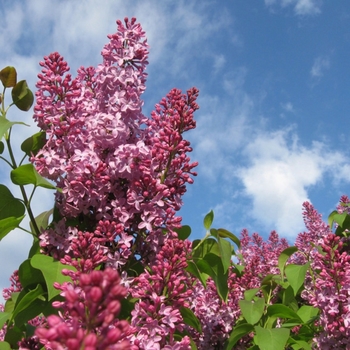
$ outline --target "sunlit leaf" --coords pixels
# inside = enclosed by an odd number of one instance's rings
[[[290,330],[285,328],[277,328],[271,329],[263,328],[259,326],[255,326],[255,330],[256,334],[254,338],[255,343],[258,345],[261,350],[284,350],[288,339],[289,338]]]
[[[11,171],[11,179],[14,184],[19,185],[23,185],[34,184],[32,185],[51,189],[55,189],[57,188],[39,174],[33,165],[34,164],[24,164],[26,165],[22,165],[15,169]]]
[[[312,320],[319,314],[320,310],[317,308],[313,306],[307,305],[302,305],[298,311],[297,312],[298,316],[301,318],[304,323],[308,323],[311,319]]]
[[[11,350],[11,347],[9,343],[4,341],[0,341],[0,350]]]
[[[259,290],[259,288],[253,288],[255,289],[251,289],[244,291],[244,299],[248,301],[252,301],[256,294]]]
[[[53,287],[55,282],[62,284],[62,283],[70,281],[70,277],[62,275],[62,270],[64,269],[75,270],[74,267],[68,265],[64,265],[58,261],[56,261],[51,257],[45,255],[39,254],[35,254],[31,259],[31,265],[35,268],[40,270],[43,274],[46,282],[48,293],[48,300],[52,299],[59,294],[61,291]]]
[[[309,267],[309,263],[308,263],[304,265],[299,265],[293,264],[287,265],[285,269],[285,273],[288,280],[288,281],[293,289],[294,293],[296,296],[301,286],[303,285],[305,278],[306,273]]]
[[[255,325],[261,318],[263,314],[265,306],[265,302],[264,298],[258,298],[253,301],[243,300],[239,300],[239,306],[241,310],[243,316],[246,320],[246,321],[252,325]]]

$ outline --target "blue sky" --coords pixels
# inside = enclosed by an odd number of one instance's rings
[[[292,243],[296,235],[304,229],[302,218],[302,203],[308,199],[326,218],[342,194],[348,194],[350,176],[348,136],[350,101],[350,4],[348,0],[312,0],[198,1],[106,0],[102,1],[2,0],[0,4],[0,69],[10,64],[17,68],[19,79],[26,79],[33,90],[40,68],[38,64],[42,57],[54,51],[60,52],[68,61],[73,75],[79,66],[97,65],[100,61],[100,51],[107,40],[106,35],[116,31],[115,20],[135,16],[147,32],[150,48],[150,62],[144,112],[148,116],[154,105],[173,87],[185,89],[195,85],[200,91],[200,110],[196,112],[197,128],[187,134],[194,148],[191,158],[199,161],[198,176],[184,198],[183,223],[192,226],[194,239],[203,236],[202,219],[211,208],[215,213],[214,227],[224,227],[239,235],[243,227],[266,236],[273,229]],[[10,274],[27,255],[30,239],[27,235],[16,231],[8,235],[0,244],[0,287],[5,287]],[[31,120],[31,113],[20,113],[12,109],[7,116],[12,120],[24,120],[34,126],[17,128],[18,142],[37,131]],[[35,205],[36,215],[52,206],[52,192],[41,192]],[[8,168],[0,162],[0,182],[9,185]]]

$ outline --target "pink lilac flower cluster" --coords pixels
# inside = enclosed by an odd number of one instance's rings
[[[51,315],[47,318],[48,328],[38,327],[35,333],[45,347],[54,350],[66,349],[75,350],[83,349],[88,350],[104,349],[119,350],[138,349],[132,346],[128,338],[132,331],[132,329],[127,321],[117,319],[121,309],[121,305],[120,301],[126,296],[127,292],[125,288],[120,284],[121,281],[118,272],[108,267],[105,271],[99,271],[95,270],[88,274],[81,274],[76,285],[68,283],[61,286],[62,291],[61,295],[66,299],[62,302],[54,302],[53,305],[61,310],[59,315]]]
[[[141,299],[136,305],[132,323],[138,321],[133,342],[142,348],[150,348],[151,344],[168,349],[189,349],[189,338],[185,337],[180,341],[174,341],[174,332],[183,329],[183,322],[179,310],[191,292],[189,275],[183,273],[189,243],[181,243],[173,229],[180,227],[181,219],[175,215],[182,205],[181,196],[186,192],[186,183],[192,183],[193,169],[198,163],[191,163],[187,154],[192,151],[189,142],[183,138],[183,133],[195,127],[194,112],[199,108],[196,102],[199,90],[192,88],[185,94],[175,88],[157,104],[149,119],[143,115],[141,95],[145,89],[148,47],[144,32],[135,19],[125,19],[125,24],[118,20],[118,33],[109,36],[110,41],[102,51],[103,63],[96,68],[80,68],[75,79],[70,78],[68,65],[57,52],[44,58],[38,84],[37,101],[34,117],[40,128],[46,132],[47,141],[43,148],[31,158],[40,174],[54,181],[61,190],[56,195],[54,223],[40,235],[40,242],[43,252],[59,259],[62,263],[74,266],[77,271],[64,270],[71,277],[74,285],[74,293],[69,292],[72,287],[55,285],[72,299],[58,305],[66,311],[59,316],[48,318],[47,322],[54,335],[54,341],[43,329],[37,333],[47,346],[65,344],[59,330],[67,331],[68,326],[73,343],[87,335],[81,330],[77,330],[73,300],[89,302],[89,293],[82,291],[82,284],[87,273],[92,274],[98,265],[121,271],[138,258],[147,269],[136,281],[136,286],[153,274],[154,282],[145,295],[138,287],[130,288],[129,293]],[[161,315],[161,338],[144,335],[150,315],[144,325],[139,319],[148,304],[156,309],[151,315],[157,319],[156,310]],[[133,279],[128,277],[123,270],[125,284],[132,284]],[[166,290],[168,294],[166,301],[162,295]],[[89,320],[79,320],[82,325]]]
[[[349,299],[350,295],[350,256],[348,253],[348,241],[345,237],[341,238],[335,235],[327,224],[322,221],[322,217],[309,202],[304,203],[304,204],[304,219],[308,232],[299,234],[296,240],[296,245],[298,248],[297,258],[301,263],[310,262],[311,268],[306,277],[304,285],[305,289],[302,293],[302,297],[306,300],[309,305],[319,308],[320,312],[320,316],[316,324],[321,331],[314,338],[315,345],[320,349],[332,349],[349,348],[350,307]],[[343,196],[338,207],[338,212],[345,212],[343,204],[348,204],[347,196]]]
[[[315,283],[312,289],[308,294],[308,302],[321,310],[320,317],[318,324],[321,328],[321,332],[315,339],[315,343],[317,343],[320,349],[332,349],[349,348],[350,326],[350,255],[345,251],[343,251],[343,243],[341,238],[333,234],[329,234],[323,238],[321,246],[322,251],[315,254],[315,258],[311,263],[313,271],[319,271],[315,277]]]
[[[188,255],[190,254],[191,242],[178,240],[175,236],[166,240],[162,248],[156,256],[151,267],[135,279],[130,289],[132,296],[138,299],[132,312],[131,325],[135,328],[136,332],[132,337],[133,343],[141,349],[166,349],[187,350],[191,349],[189,338],[186,336],[179,341],[174,338],[175,332],[181,332],[186,328],[180,312],[181,307],[190,307],[188,300],[192,293],[192,277],[186,271]]]
[[[109,36],[110,41],[102,51],[103,63],[96,68],[80,68],[74,80],[68,73],[68,65],[57,52],[47,56],[41,64],[43,68],[39,78],[34,118],[47,136],[47,143],[32,159],[39,173],[55,181],[62,191],[56,194],[56,205],[62,218],[41,235],[41,245],[46,252],[56,257],[62,257],[71,251],[71,240],[77,237],[79,231],[94,232],[97,222],[107,220],[117,227],[122,225],[122,230],[118,229],[119,239],[125,242],[127,248],[134,243],[139,254],[145,257],[150,252],[156,251],[164,238],[163,229],[171,230],[180,226],[181,218],[174,215],[182,205],[181,197],[186,190],[185,183],[192,183],[193,169],[198,163],[190,163],[187,153],[192,151],[188,141],[184,140],[182,134],[196,126],[192,116],[197,108],[198,89],[193,88],[183,95],[180,90],[174,89],[159,103],[149,119],[144,117],[141,110],[143,102],[140,98],[145,89],[148,47],[142,27],[133,19],[118,22],[118,33]],[[130,254],[118,244],[107,255],[113,261],[121,260],[119,264],[123,264]],[[71,218],[77,218],[73,223]]]
[[[238,257],[240,260],[240,264],[244,265],[243,277],[241,278],[240,285],[244,286],[245,289],[257,288],[261,283],[264,277],[270,274],[279,274],[278,263],[278,258],[282,251],[290,246],[285,238],[280,238],[276,232],[277,231],[272,231],[265,242],[262,237],[256,233],[251,236],[249,235],[247,230],[243,230],[241,234],[241,241],[240,239],[241,246],[238,252]]]

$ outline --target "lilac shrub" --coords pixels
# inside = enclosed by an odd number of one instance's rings
[[[135,18],[117,21],[117,33],[108,36],[109,41],[102,50],[102,63],[96,67],[80,67],[75,78],[70,75],[67,62],[57,52],[44,57],[37,87],[34,117],[45,139],[40,148],[27,152],[38,173],[57,185],[52,221],[34,232],[34,243],[28,259],[11,278],[11,287],[4,290],[5,306],[0,306],[0,341],[11,342],[12,348],[29,349],[65,349],[198,350],[268,348],[265,338],[280,345],[275,349],[290,348],[349,349],[350,309],[350,263],[348,233],[345,216],[350,214],[350,200],[344,195],[333,217],[338,226],[334,233],[310,203],[304,203],[304,219],[307,231],[299,234],[293,248],[273,230],[265,242],[260,235],[243,230],[240,239],[225,229],[212,229],[205,218],[204,225],[208,232],[204,239],[191,242],[181,229],[181,217],[177,216],[187,184],[192,184],[197,162],[191,162],[188,154],[193,150],[183,134],[197,126],[193,116],[197,107],[198,89],[192,88],[185,93],[173,88],[155,107],[149,118],[142,114],[143,101],[141,97],[146,88],[148,47],[144,31]],[[52,282],[50,272],[34,264],[38,255],[47,257],[52,264],[57,281]],[[1,70],[0,79],[8,87],[14,86],[8,77],[9,70]],[[38,306],[44,299],[45,307],[36,313],[29,307],[36,302]],[[26,302],[30,311],[20,309]],[[26,278],[26,271],[34,280]],[[299,272],[291,275],[292,268]]]

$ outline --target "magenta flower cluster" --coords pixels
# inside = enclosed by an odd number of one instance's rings
[[[89,350],[97,349],[128,350],[133,348],[127,337],[131,332],[131,328],[128,322],[123,320],[117,320],[121,309],[121,305],[120,301],[126,296],[127,291],[120,283],[119,273],[112,269],[108,268],[103,271],[93,271],[89,274],[81,274],[78,282],[76,286],[67,283],[61,287],[62,291],[61,295],[65,298],[65,302],[54,302],[53,306],[64,310],[65,315],[50,315],[47,319],[48,328],[41,327],[36,330],[35,334],[45,346],[47,348],[55,350],[67,349],[74,350],[84,349]]]

